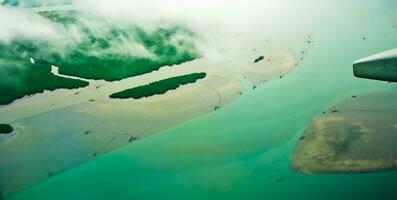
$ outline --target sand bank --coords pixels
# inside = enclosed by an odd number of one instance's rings
[[[310,126],[306,129],[299,141],[293,154],[291,166],[295,171],[306,173],[357,173],[378,171],[392,169],[397,167],[397,149],[395,142],[397,139],[396,130],[397,118],[397,104],[395,100],[397,95],[394,91],[387,91],[387,92],[363,95],[355,95],[333,107],[323,114],[314,119]]]

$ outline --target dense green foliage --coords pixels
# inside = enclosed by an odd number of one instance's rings
[[[110,98],[118,98],[122,99],[131,98],[138,99],[155,95],[167,93],[165,92],[176,89],[182,85],[183,85],[196,82],[197,80],[202,79],[206,76],[206,73],[191,73],[193,74],[189,74],[170,78],[161,80],[159,81],[153,82],[147,85],[140,86],[122,91],[121,92],[110,95]]]
[[[58,11],[56,12],[41,12],[40,15],[49,20],[57,26],[62,27],[67,32],[58,40],[53,40],[45,38],[35,38],[17,37],[5,44],[0,41],[0,58],[20,58],[27,59],[31,57],[35,58],[36,62],[43,64],[53,64],[59,66],[59,72],[62,74],[80,77],[90,79],[103,79],[109,81],[120,80],[129,77],[152,72],[164,66],[174,65],[193,60],[199,57],[198,51],[192,41],[194,34],[183,27],[177,26],[173,26],[147,31],[139,27],[128,24],[124,24],[117,27],[113,24],[104,20],[88,17],[76,11]],[[78,31],[79,38],[74,38],[69,31],[73,29]]]
[[[39,15],[55,23],[58,23],[66,26],[75,24],[79,21],[77,19],[78,11],[43,11],[39,13]]]
[[[0,99],[0,105],[10,103],[14,100],[25,96],[43,92],[45,90],[54,90],[60,88],[74,88],[83,87],[89,84],[83,81],[54,76],[50,71],[50,64],[57,65],[61,74],[91,79],[103,79],[109,81],[120,80],[129,77],[152,72],[162,67],[178,64],[198,58],[199,56],[193,42],[194,34],[183,27],[177,26],[167,26],[148,31],[137,26],[122,22],[118,23],[95,17],[76,11],[59,11],[55,12],[41,12],[40,16],[49,21],[50,24],[60,31],[60,35],[53,38],[31,38],[27,36],[17,36],[7,41],[0,41],[0,89],[2,93]],[[36,64],[27,63],[31,57],[35,60]]]
[[[56,76],[51,73],[51,66],[47,64],[33,64],[29,62],[29,59],[32,54],[39,51],[41,45],[46,46],[43,41],[35,41],[25,38],[19,38],[8,43],[0,42],[0,89],[1,93],[0,98],[0,105],[3,105],[11,103],[15,100],[26,96],[44,92],[44,90],[49,90],[51,91],[62,88],[67,89],[71,89],[88,86],[88,82],[60,77]]]
[[[32,42],[34,41],[24,38],[19,38],[18,40],[14,40],[8,43],[0,42],[0,89],[1,93],[0,98],[0,105],[5,105],[25,96],[44,92],[44,90],[48,90],[52,91],[61,88],[70,89],[88,86],[88,83],[84,81],[60,77],[56,76],[51,73],[51,66],[47,64],[31,64],[29,60],[31,53],[39,50],[40,41]]]
[[[62,51],[58,51],[53,48],[46,48],[53,51],[51,52],[32,51],[32,55],[41,62],[55,64],[59,66],[59,72],[63,74],[81,77],[91,79],[104,79],[108,81],[120,80],[129,77],[148,73],[157,70],[163,66],[179,64],[196,59],[199,56],[191,39],[193,35],[190,31],[179,26],[173,26],[165,28],[159,28],[153,31],[146,31],[139,27],[131,25],[125,25],[117,27],[107,22],[99,22],[100,20],[96,19],[91,23],[85,22],[88,20],[94,20],[78,12],[44,12],[40,14],[51,21],[63,25],[67,30],[71,27],[76,27],[81,31],[82,37],[80,41],[71,43]],[[82,18],[87,20],[81,21]]]
[[[0,134],[8,134],[12,132],[13,132],[13,130],[12,126],[11,126],[8,124],[0,124]]]
[[[263,60],[264,58],[264,56],[260,56],[254,60],[254,63],[257,63]]]
[[[88,86],[88,82],[83,81],[75,79],[70,79],[56,76],[51,73],[51,65],[36,64],[32,64],[27,62],[13,62],[0,62],[0,76],[2,79],[0,82],[0,89],[1,93],[0,98],[0,105],[8,104],[12,102],[16,99],[22,98],[27,95],[31,95],[44,92],[46,90],[52,91],[61,88],[70,89]]]

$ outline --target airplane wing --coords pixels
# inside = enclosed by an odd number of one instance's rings
[[[397,82],[397,48],[396,48],[367,57],[359,60],[353,63],[353,68],[354,76],[361,78],[363,78],[393,82]]]

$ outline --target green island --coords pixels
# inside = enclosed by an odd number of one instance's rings
[[[8,134],[12,132],[13,132],[14,129],[13,129],[11,125],[7,124],[0,124],[0,134]]]
[[[67,78],[56,76],[51,73],[51,66],[42,64],[33,64],[26,62],[18,62],[14,61],[6,62],[0,60],[0,76],[4,78],[0,82],[0,91],[2,91],[2,95],[0,97],[0,105],[5,105],[11,103],[15,100],[26,96],[44,92],[46,90],[52,91],[58,89],[73,89],[88,86],[88,82],[80,80]]]
[[[181,86],[182,85],[184,85],[195,82],[206,77],[206,73],[202,72],[200,73],[195,73],[169,78],[154,82],[150,83],[146,85],[136,87],[129,89],[110,95],[110,98],[125,99],[129,98],[138,99],[166,93],[167,91],[174,90]]]
[[[264,56],[260,56],[254,60],[254,63],[257,63],[263,60],[264,58]]]

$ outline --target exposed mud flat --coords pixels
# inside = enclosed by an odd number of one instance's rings
[[[397,147],[395,143],[397,140],[397,94],[394,90],[382,93],[368,94],[360,96],[354,96],[340,103],[320,116],[316,117],[300,138],[292,158],[291,166],[293,170],[305,173],[358,173],[379,171],[393,169],[397,167]]]
[[[272,1],[267,1],[258,7],[259,0],[254,5],[262,13],[266,13],[269,17],[260,17],[251,12],[247,21],[231,20],[231,25],[242,31],[242,36],[247,34],[245,22],[251,21],[261,29],[254,32],[257,37],[249,36],[251,45],[233,49],[234,44],[242,44],[238,39],[230,38],[231,47],[225,49],[225,53],[210,62],[207,57],[193,62],[199,68],[213,66],[220,70],[219,76],[226,76],[238,81],[243,79],[244,88],[249,90],[268,78],[259,76],[238,73],[244,70],[272,68],[277,61],[274,57],[268,62],[269,54],[283,47],[292,47],[298,65],[291,74],[286,73],[280,80],[281,73],[273,74],[270,79],[279,79],[262,84],[252,91],[243,91],[242,97],[215,112],[179,125],[155,135],[138,127],[144,122],[125,119],[116,126],[112,120],[105,121],[103,116],[109,115],[114,104],[126,104],[115,106],[118,114],[128,116],[123,110],[134,112],[145,102],[156,101],[175,95],[204,83],[204,80],[193,85],[188,85],[163,96],[155,96],[142,101],[128,100],[113,101],[108,99],[107,95],[126,88],[175,75],[155,72],[147,75],[132,78],[119,83],[92,82],[89,89],[96,92],[85,94],[84,90],[65,91],[61,90],[22,100],[4,109],[9,118],[19,122],[24,118],[52,111],[71,107],[70,114],[60,118],[70,123],[75,115],[77,121],[83,117],[74,113],[80,110],[87,114],[86,118],[76,123],[76,131],[69,128],[67,133],[52,133],[70,137],[75,142],[68,147],[72,156],[63,152],[57,161],[50,161],[51,165],[31,166],[42,171],[34,171],[25,178],[21,175],[10,175],[17,170],[10,170],[4,185],[4,199],[78,199],[83,197],[87,199],[193,199],[256,199],[260,198],[277,199],[320,199],[376,199],[380,196],[390,199],[396,199],[395,189],[397,173],[393,171],[387,173],[308,176],[294,173],[289,169],[290,155],[302,130],[313,117],[343,98],[357,93],[384,90],[394,85],[386,83],[353,78],[351,63],[360,58],[395,47],[397,43],[396,34],[389,23],[390,17],[397,5],[395,1],[354,1],[343,1],[321,2],[316,1],[282,2],[280,7],[272,7]],[[208,91],[212,96],[202,113],[213,111],[217,101],[215,92]],[[307,34],[313,34],[313,39],[304,41],[309,48],[291,41],[298,37],[302,33],[301,43]],[[102,156],[101,155],[122,142],[127,143],[132,138],[131,144]],[[24,179],[33,183],[32,176],[38,181],[53,177],[24,190],[29,184],[22,185]],[[93,159],[82,165],[74,164],[69,160],[74,154],[82,161]],[[24,132],[6,138],[19,140],[21,135],[40,135],[36,133]],[[223,34],[209,29],[202,30],[223,39]],[[51,138],[48,141],[56,141],[62,150],[68,144]],[[35,154],[23,156],[21,165],[28,163],[26,159]],[[255,59],[264,55],[264,60],[254,64]],[[175,108],[156,107],[164,112]],[[285,45],[275,45],[277,40],[285,41]],[[60,169],[71,169],[62,174],[57,175]],[[38,122],[49,120],[48,116],[39,118]],[[53,117],[68,112],[59,110]],[[143,118],[152,120],[152,116],[148,113]],[[13,112],[9,111],[13,105],[19,108]],[[155,115],[160,111],[145,109]],[[40,108],[42,99],[48,102]],[[53,156],[40,160],[55,160]],[[42,143],[52,150],[56,147]],[[119,127],[127,127],[126,134]],[[145,132],[152,136],[144,139]],[[212,6],[217,9],[230,7]],[[239,18],[237,11],[232,13]],[[200,18],[203,22],[212,21]],[[129,13],[132,7],[126,7]],[[107,134],[105,130],[114,130]],[[201,6],[206,10],[211,7]],[[223,78],[216,81],[223,82]],[[35,145],[40,146],[38,140]],[[40,172],[40,176],[33,175]]]
[[[15,192],[44,179],[108,152],[115,148],[134,142],[165,129],[213,111],[220,109],[245,92],[247,86],[243,86],[242,81],[245,76],[249,81],[278,79],[280,72],[287,72],[295,67],[296,59],[292,51],[284,50],[276,50],[266,56],[280,62],[267,63],[263,66],[254,65],[253,61],[249,58],[246,63],[237,63],[238,58],[234,58],[234,65],[230,65],[230,70],[226,71],[228,63],[214,63],[204,58],[174,66],[164,67],[157,71],[147,74],[113,82],[87,80],[90,84],[87,88],[72,90],[58,90],[22,99],[1,108],[0,120],[11,123],[15,128],[15,132],[6,137],[2,137],[0,141],[0,158],[8,161],[0,164],[0,184],[5,194]],[[184,85],[177,89],[163,94],[137,100],[133,99],[110,99],[109,94],[162,79],[194,72],[207,72],[207,77],[192,84]],[[54,66],[51,71],[56,75],[71,78],[75,77],[60,75]],[[246,53],[240,55],[249,57]],[[220,65],[225,67],[216,67]]]

